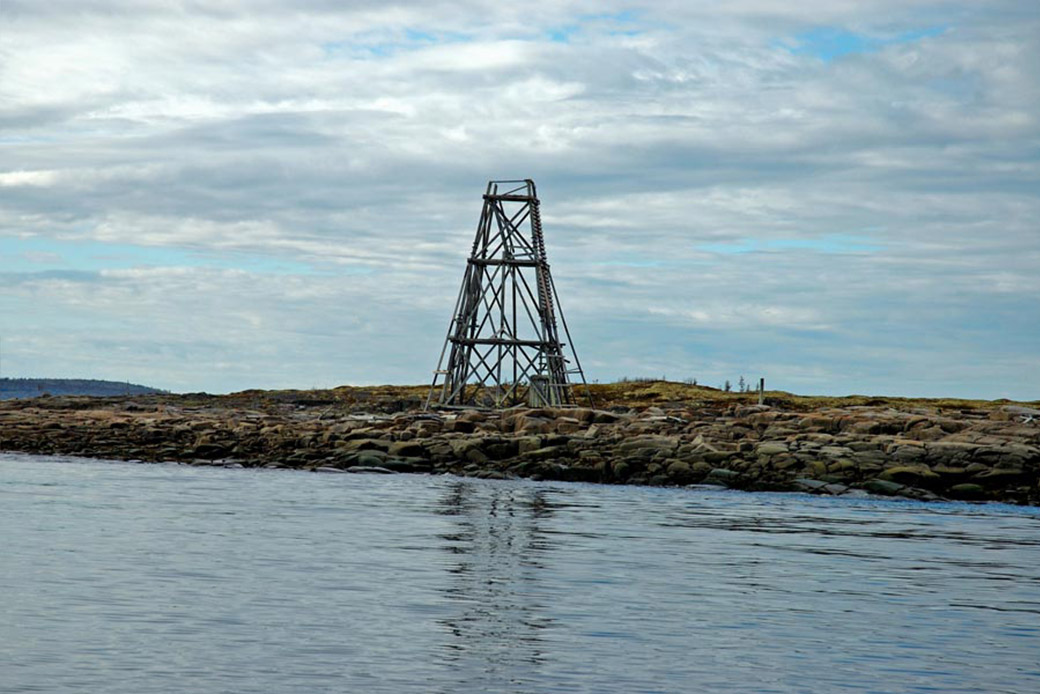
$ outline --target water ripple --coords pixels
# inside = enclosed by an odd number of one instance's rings
[[[289,471],[229,470],[0,455],[0,586],[0,692],[316,691],[414,692],[1033,692],[1039,690],[1040,542],[1037,510],[998,505],[936,504],[881,500],[404,476],[321,476]]]

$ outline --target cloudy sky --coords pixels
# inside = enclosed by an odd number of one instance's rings
[[[428,382],[436,365],[489,178],[532,178],[539,184],[550,261],[576,347],[590,380],[659,375],[714,385],[764,375],[768,386],[803,393],[1040,398],[1040,4],[1021,0],[754,0],[661,2],[388,2],[315,0],[0,0],[0,344],[3,375],[128,380],[178,391]]]

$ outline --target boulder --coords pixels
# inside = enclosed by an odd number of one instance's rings
[[[500,460],[518,455],[518,443],[516,439],[496,439],[490,440],[482,447],[483,452],[490,458],[496,460]]]
[[[800,430],[789,426],[778,424],[768,426],[762,433],[762,437],[766,439],[784,439],[802,434]]]
[[[896,460],[904,463],[918,461],[923,461],[927,455],[925,447],[922,444],[912,445],[905,442],[891,445],[889,449],[890,455]]]
[[[520,456],[526,460],[540,461],[571,457],[572,453],[567,446],[548,446],[525,452]]]
[[[572,417],[558,417],[554,423],[554,428],[556,432],[565,434],[574,433],[587,428],[580,420]]]
[[[552,430],[552,424],[550,420],[545,418],[536,417],[529,415],[519,415],[513,419],[513,431],[517,433],[526,434],[549,434]]]
[[[813,414],[803,418],[797,423],[800,430],[828,433],[837,433],[839,430],[839,423],[837,419],[828,416],[817,414]]]
[[[216,443],[202,443],[195,446],[192,453],[196,458],[214,459],[219,458],[228,454],[229,450],[226,446]]]
[[[973,475],[972,482],[979,484],[989,489],[997,489],[1015,485],[1027,478],[1023,470],[1018,468],[995,468]]]
[[[1040,451],[1037,447],[1019,443],[1010,442],[1002,448],[1002,461],[1008,461],[1017,465],[1024,464],[1029,464],[1036,465],[1040,464]]]
[[[523,454],[540,449],[543,445],[543,439],[539,436],[524,436],[516,439],[518,453],[522,455]]]
[[[914,487],[904,487],[897,493],[903,497],[921,501],[936,501],[942,499],[930,490]]]
[[[404,457],[423,457],[426,452],[422,442],[411,441],[397,441],[390,445],[388,449],[388,453],[393,456]]]
[[[375,451],[367,451],[359,454],[356,460],[356,464],[349,467],[381,467],[386,458],[386,454]]]
[[[942,477],[924,466],[898,466],[886,469],[879,476],[880,480],[895,482],[905,486],[932,488],[939,486]]]
[[[991,413],[990,417],[995,420],[1000,421],[1040,421],[1040,410],[1024,406],[1008,405],[1001,408]]]
[[[983,500],[986,496],[986,491],[982,486],[972,483],[962,483],[951,486],[946,493],[950,498],[962,500]]]
[[[487,420],[488,416],[486,413],[479,410],[466,410],[456,415],[456,422],[461,421],[475,423],[483,422]]]
[[[733,451],[708,451],[703,454],[704,461],[708,463],[717,465],[720,463],[727,462],[737,456],[737,452]]]
[[[595,418],[596,411],[590,408],[580,408],[576,407],[568,410],[568,416],[586,424],[592,424]]]
[[[689,463],[679,460],[674,460],[666,466],[666,474],[669,480],[674,484],[683,485],[693,483],[699,479],[695,474],[692,467]]]
[[[854,454],[853,450],[847,447],[841,446],[824,446],[819,449],[819,455],[827,458],[838,459],[846,459],[850,457]]]
[[[957,481],[965,478],[969,474],[964,467],[955,467],[940,463],[931,467],[931,470],[942,478],[944,485],[949,486]]]
[[[740,477],[739,473],[728,469],[720,468],[713,468],[704,479],[705,484],[714,484],[729,487],[736,485]]]
[[[793,480],[792,484],[797,490],[808,492],[821,492],[829,483],[819,480],[804,478],[800,478]]]
[[[772,408],[767,405],[760,405],[755,404],[751,405],[737,406],[734,411],[734,416],[737,418],[746,418],[763,413],[768,413],[774,417],[779,413],[771,412]],[[760,418],[755,421],[762,421]]]
[[[474,421],[466,419],[456,418],[449,426],[449,431],[468,434],[474,432],[476,425]]]
[[[354,439],[347,441],[338,443],[336,447],[349,452],[372,451],[376,451],[387,452],[392,442],[380,439],[366,438]]]
[[[670,455],[674,453],[678,449],[679,441],[677,437],[659,436],[640,436],[635,438],[622,441],[616,448],[623,453],[644,452],[649,452],[650,457],[657,452],[662,451]]]
[[[481,449],[485,442],[484,438],[476,437],[468,437],[450,440],[451,451],[458,460],[476,463],[482,463],[487,461],[488,459]]]
[[[894,481],[875,479],[867,482],[862,487],[872,493],[881,495],[890,496],[898,494],[905,486]]]
[[[395,472],[404,473],[410,473],[429,470],[429,463],[425,460],[421,458],[393,457],[389,457],[384,459],[381,466]]]
[[[755,449],[756,453],[759,457],[769,457],[786,453],[789,451],[788,445],[781,441],[765,441],[756,445]]]
[[[848,459],[841,459],[832,461],[827,464],[827,473],[845,477],[856,475],[859,471],[859,467],[856,462]]]

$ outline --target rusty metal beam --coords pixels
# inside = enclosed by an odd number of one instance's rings
[[[575,404],[571,376],[585,386],[585,380],[561,309],[547,259],[538,198],[533,180],[490,182],[483,197],[483,207],[456,304],[426,405],[508,407],[527,400],[531,378],[547,385],[553,404]]]

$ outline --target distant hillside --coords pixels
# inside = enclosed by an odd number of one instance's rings
[[[121,396],[149,394],[166,392],[141,385],[113,381],[80,379],[13,378],[0,378],[0,399],[31,398],[45,395],[55,395]]]

